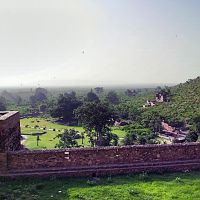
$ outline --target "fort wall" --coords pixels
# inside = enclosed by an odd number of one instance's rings
[[[8,111],[2,112],[1,110],[0,115],[0,152],[12,151],[16,151],[21,149],[21,145],[20,140],[21,142],[20,124],[20,117],[19,112],[15,111]]]
[[[123,174],[134,172],[153,171],[161,171],[165,170],[172,171],[188,170],[195,169],[200,169],[200,143],[190,143],[186,144],[160,145],[139,145],[122,147],[90,148],[81,148],[57,150],[31,151],[25,151],[7,152],[7,173],[12,176],[31,175],[36,176],[63,175],[72,176],[91,175],[94,173],[98,175]]]
[[[27,176],[32,176],[36,177],[41,176],[80,176],[103,175],[123,174],[147,171],[147,172],[176,171],[200,169],[200,143],[196,143],[153,145],[142,145],[110,147],[86,148],[76,148],[56,150],[40,150],[30,151],[21,149],[20,139],[20,120],[18,112],[9,112],[0,112],[0,176],[16,177]]]

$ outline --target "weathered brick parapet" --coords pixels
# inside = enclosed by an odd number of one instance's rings
[[[7,174],[7,170],[8,168],[7,163],[8,165],[7,160],[7,153],[0,153],[0,174],[4,175]]]
[[[188,143],[186,144],[158,145],[140,145],[120,147],[110,147],[88,148],[80,148],[56,150],[26,151],[8,152],[7,157],[7,162],[8,172],[12,176],[31,175],[35,176],[63,175],[72,176],[89,175],[96,173],[101,175],[110,174],[120,174],[133,172],[152,171],[156,171],[169,170],[174,171],[196,169],[200,169],[200,143]]]
[[[21,144],[20,139],[21,141],[20,124],[20,117],[19,112],[15,111],[4,111],[6,112],[1,111],[0,114],[0,152],[12,151],[16,151],[21,149]]]
[[[35,151],[21,150],[20,137],[20,120],[19,113],[13,111],[11,112],[7,111],[5,112],[0,112],[0,176],[9,176],[11,177],[22,176],[85,176],[95,174],[100,175],[123,174],[147,171],[152,171],[156,172],[161,171],[174,171],[187,170],[200,169],[200,143],[193,143],[162,145],[141,145],[110,147],[86,148],[76,148],[56,150],[39,150]]]

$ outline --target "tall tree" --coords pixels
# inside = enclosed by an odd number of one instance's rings
[[[39,88],[41,87],[37,88],[36,87],[35,94],[36,95],[41,93],[44,94],[46,97],[48,93],[48,91],[44,88]]]
[[[143,123],[144,127],[149,128],[154,132],[159,132],[161,130],[161,126],[162,118],[158,112],[154,111],[148,111],[150,112],[145,112],[143,115]]]
[[[37,100],[35,96],[36,95],[32,95],[32,97],[31,95],[29,99],[32,107],[35,108],[37,103]]]
[[[128,111],[129,111],[129,119],[135,122],[138,122],[140,120],[142,112],[141,109],[135,106],[131,106]]]
[[[94,88],[97,94],[99,94],[103,93],[104,90],[103,87],[97,87],[95,88]]]
[[[186,139],[186,141],[189,142],[196,142],[198,140],[198,136],[196,132],[192,131],[191,131],[187,134]]]
[[[59,139],[59,143],[54,147],[58,148],[65,148],[78,147],[78,142],[76,140],[76,136],[78,133],[78,132],[72,129],[68,129],[70,130],[66,130],[63,132],[65,133],[59,134],[53,139],[57,138]]]
[[[103,103],[99,102],[88,102],[76,110],[76,115],[77,119],[81,122],[86,130],[89,134],[89,137],[91,141],[91,143],[100,146],[106,146],[111,145],[111,141],[114,140],[116,141],[116,136],[110,132],[109,124],[110,126],[112,122],[112,114],[113,114],[107,105]]]
[[[87,93],[86,101],[92,102],[97,101],[99,101],[99,99],[97,95],[92,91],[92,88],[91,91]]]
[[[124,146],[128,145],[132,145],[136,144],[137,139],[137,135],[135,133],[131,132],[132,133],[127,133],[123,139],[123,145],[126,145]]]
[[[106,97],[107,102],[111,103],[112,104],[118,104],[119,102],[119,98],[116,92],[112,90],[112,91],[109,92]]]
[[[6,109],[6,99],[4,97],[0,97],[0,111],[5,111]]]
[[[75,120],[74,115],[74,110],[78,108],[82,103],[78,100],[77,99],[74,95],[70,96],[72,95],[67,96],[67,97],[63,95],[60,95],[55,106],[54,107],[51,111],[50,113],[52,117],[57,117],[63,119],[65,121],[69,122]]]
[[[193,121],[195,129],[196,132],[199,133],[200,133],[200,116],[196,116],[198,117],[195,117]]]
[[[76,92],[74,91],[70,91],[72,92],[68,92],[64,93],[64,95],[65,97],[76,98]]]
[[[137,93],[138,92],[134,89],[128,89],[125,91],[125,95],[126,95],[130,97],[135,96]]]
[[[34,95],[30,96],[30,97],[29,99],[31,104],[33,108],[35,108],[37,104],[43,102],[47,100],[47,96],[48,92],[45,88],[36,88],[35,93]]]

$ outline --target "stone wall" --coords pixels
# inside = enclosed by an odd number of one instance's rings
[[[66,175],[67,176],[83,176],[95,174],[100,175],[122,174],[135,172],[152,171],[156,172],[165,170],[176,171],[185,170],[200,169],[200,143],[175,144],[169,145],[140,145],[121,147],[111,147],[89,148],[77,148],[57,150],[30,151],[26,150],[21,150],[20,137],[20,120],[18,112],[10,112],[6,111],[5,113],[0,112],[0,176],[49,176],[53,175],[60,176]]]
[[[173,171],[187,169],[200,169],[200,143],[189,143],[187,144],[161,145],[143,145],[124,147],[91,148],[77,149],[52,150],[36,151],[28,151],[8,152],[7,159],[8,172],[12,173],[37,172],[40,174],[50,174],[52,170],[62,173],[62,169],[64,174],[70,175],[73,171],[73,175],[87,175],[86,171],[90,174],[97,171],[101,174],[114,174],[134,172],[148,171],[152,169],[155,171],[162,169],[170,169]]]
[[[0,174],[6,174],[7,172],[8,167],[7,164],[8,164],[7,161],[7,153],[0,153]]]
[[[21,141],[20,124],[20,119],[19,112],[13,111],[7,111],[5,112],[0,112],[0,152],[13,151],[20,150],[21,148],[21,144],[20,139]]]

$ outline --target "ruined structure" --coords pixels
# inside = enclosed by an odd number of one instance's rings
[[[166,124],[163,120],[162,125],[163,130],[160,132],[159,137],[164,138],[170,141],[170,142],[174,142],[178,143],[185,142],[186,136],[188,132],[184,132],[179,129],[175,129],[177,128],[170,126],[167,122]]]
[[[20,119],[19,112],[14,111],[10,111],[2,112],[1,110],[0,115],[0,152],[11,151],[16,151],[21,149],[21,145],[20,141],[21,139],[20,126]]]
[[[0,176],[6,177],[31,176],[37,177],[52,176],[81,176],[102,175],[107,175],[124,174],[140,172],[180,171],[187,170],[200,169],[200,143],[190,143],[166,145],[140,145],[117,147],[107,147],[85,148],[76,148],[56,150],[41,150],[34,151],[24,150],[20,150],[21,146],[20,147],[19,112],[7,112],[2,114],[1,119],[1,140],[0,163]]]
[[[150,107],[152,107],[159,103],[170,102],[170,91],[161,90],[159,93],[156,93],[155,98],[154,100],[147,100],[146,104],[143,105],[143,108]]]

